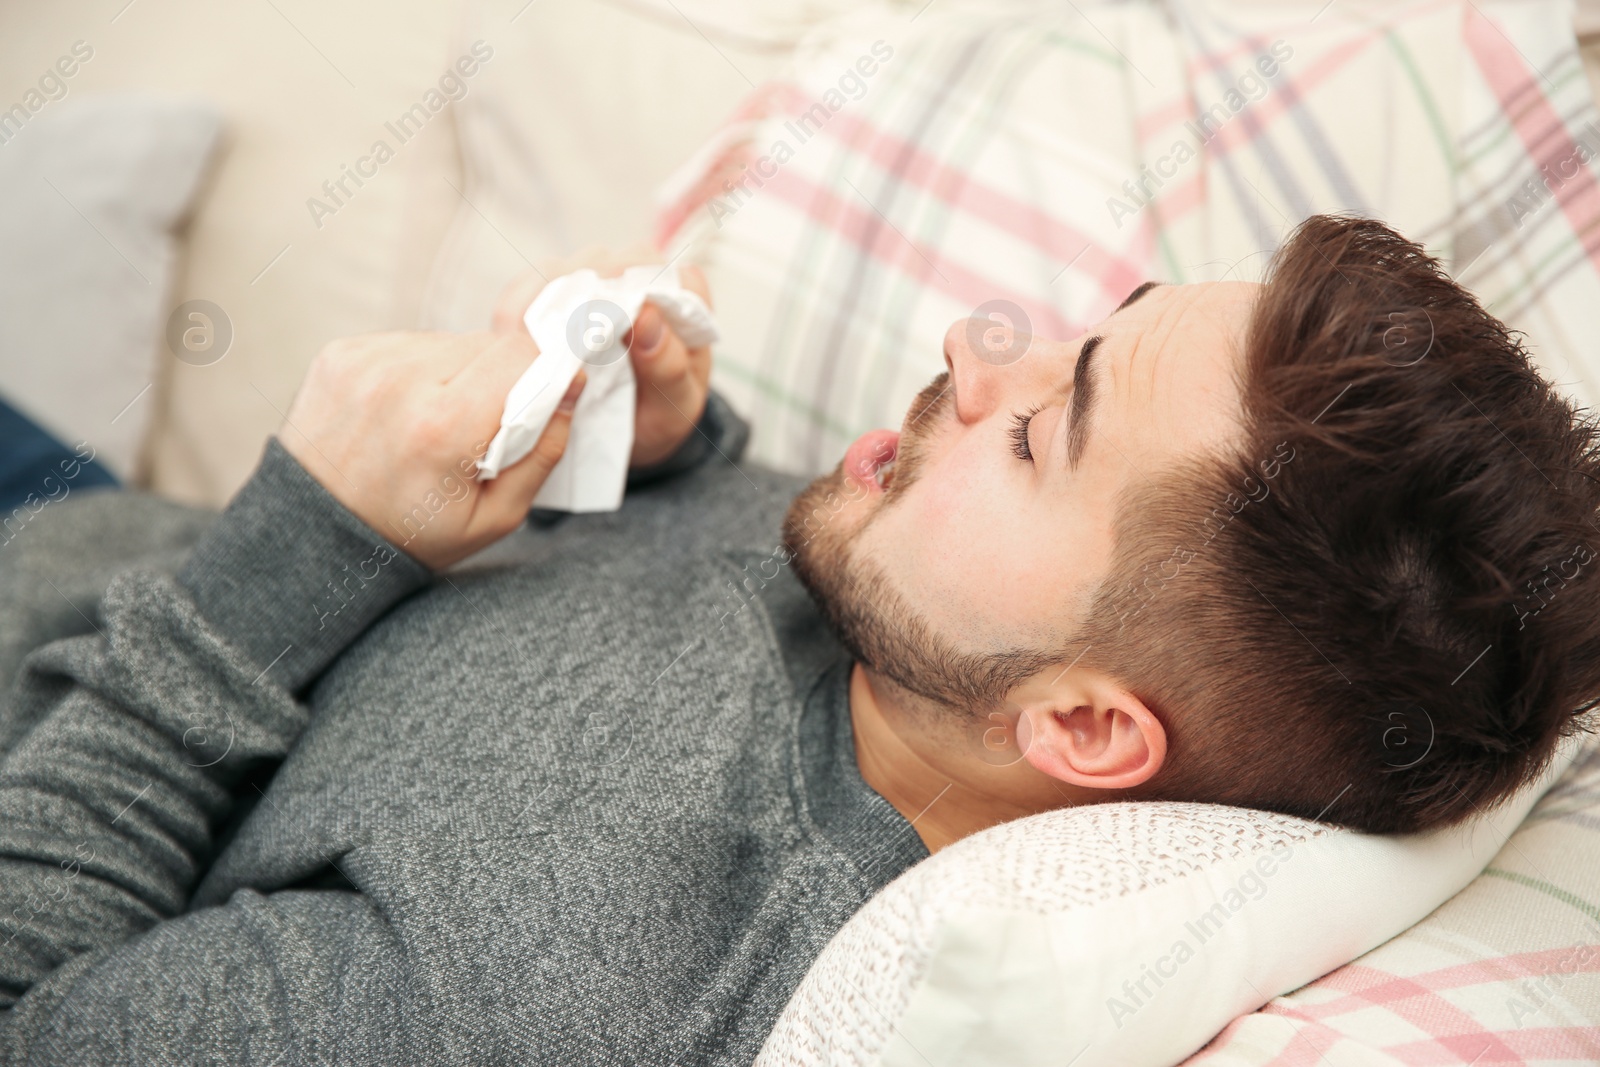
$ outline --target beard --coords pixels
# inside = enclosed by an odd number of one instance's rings
[[[844,474],[843,465],[813,481],[791,504],[784,521],[783,542],[792,559],[796,574],[853,658],[906,693],[949,717],[980,718],[1004,704],[1007,692],[1058,660],[1059,650],[1007,648],[983,652],[960,649],[907,601],[876,561],[852,550],[854,541],[888,508],[896,507],[923,471],[932,432],[948,418],[954,406],[947,373],[942,373],[917,395],[897,446],[892,476],[877,507],[853,537],[832,520],[847,502],[865,492]]]

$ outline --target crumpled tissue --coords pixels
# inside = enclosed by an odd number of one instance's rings
[[[479,480],[490,480],[532,450],[580,367],[588,380],[575,408],[566,451],[534,499],[535,507],[572,512],[611,511],[621,506],[632,448],[637,386],[624,339],[645,300],[655,304],[678,337],[691,349],[715,342],[720,335],[709,309],[699,295],[681,286],[676,270],[644,265],[628,269],[618,278],[603,278],[589,268],[553,280],[542,289],[526,313],[524,320],[540,354],[512,387],[506,399],[500,426],[478,466]]]

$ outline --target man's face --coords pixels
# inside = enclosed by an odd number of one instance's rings
[[[947,369],[912,402],[901,431],[873,430],[852,444],[838,469],[816,481],[793,503],[785,526],[798,574],[826,609],[856,657],[907,690],[942,704],[980,713],[1016,685],[1058,664],[1111,561],[1117,501],[1126,489],[1207,453],[1223,454],[1242,434],[1238,375],[1242,368],[1244,336],[1258,284],[1229,282],[1150,288],[1081,336],[1061,342],[1014,335],[987,322],[959,321],[945,335]]]

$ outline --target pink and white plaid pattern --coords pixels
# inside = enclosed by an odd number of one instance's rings
[[[1600,1063],[1600,748],[1593,747],[1541,801],[1488,869],[1461,893],[1409,931],[1342,968],[1235,1021],[1184,1067],[1297,1067],[1367,1065],[1530,1067]]]
[[[940,343],[947,324],[999,299],[1016,307],[1038,335],[1071,337],[1104,315],[1141,281],[1256,277],[1285,233],[1306,214],[1345,210],[1380,216],[1424,243],[1510,324],[1525,331],[1548,373],[1587,404],[1600,399],[1600,367],[1587,340],[1600,334],[1600,199],[1591,158],[1600,148],[1600,124],[1572,38],[1570,5],[1562,0],[1418,0],[1232,4],[1199,0],[1041,6],[940,0],[926,7],[871,8],[835,25],[801,54],[796,80],[754,92],[661,215],[660,243],[709,272],[724,327],[716,384],[756,424],[753,458],[798,473],[827,469],[865,428],[899,424],[912,395],[942,368]]]

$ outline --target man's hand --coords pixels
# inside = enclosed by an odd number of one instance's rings
[[[345,507],[427,567],[439,570],[473,553],[520,526],[533,498],[566,448],[572,410],[585,379],[581,370],[532,452],[488,483],[476,482],[476,462],[497,430],[507,392],[538,353],[527,335],[394,332],[333,341],[315,358],[279,435],[284,447]]]
[[[669,458],[689,437],[704,410],[709,388],[711,354],[709,346],[689,349],[671,329],[657,307],[646,302],[626,338],[637,383],[637,402],[634,442],[629,464],[633,467],[645,467]],[[661,262],[659,255],[646,247],[616,253],[592,249],[573,260],[547,264],[516,279],[502,293],[493,312],[493,328],[497,333],[527,335],[523,315],[548,280],[588,266],[603,277],[617,277],[628,267]],[[711,305],[707,282],[698,268],[688,265],[680,269],[681,283]]]

